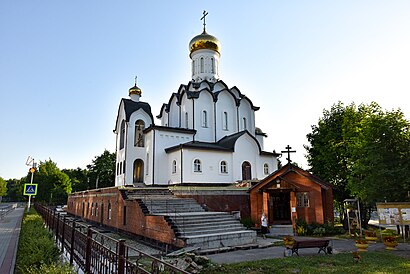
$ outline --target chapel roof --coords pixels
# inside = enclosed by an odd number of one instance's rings
[[[139,101],[137,102],[130,99],[122,98],[121,101],[119,111],[118,109],[117,119],[114,131],[114,133],[118,125],[118,119],[122,103],[124,105],[125,119],[128,122],[132,114],[133,113],[138,110],[141,109],[149,115],[151,119],[152,124],[154,120],[152,114],[150,105],[148,103]]]

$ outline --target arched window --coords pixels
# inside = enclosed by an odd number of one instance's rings
[[[221,161],[220,164],[220,172],[222,173],[226,173],[224,174],[228,173],[227,162],[225,161]]]
[[[264,174],[267,175],[269,174],[269,165],[266,163],[265,163],[263,168],[264,170]]]
[[[122,174],[122,162],[120,162],[120,174]]]
[[[192,76],[194,76],[195,72],[195,60],[193,60],[192,65]]]
[[[144,163],[141,159],[137,159],[134,161],[133,172],[133,183],[142,183],[144,179]]]
[[[208,126],[207,123],[208,125],[207,120],[207,111],[204,110],[202,113],[202,127],[206,127],[205,128]]]
[[[172,173],[176,173],[177,169],[177,163],[175,159],[172,163]]]
[[[124,159],[123,164],[123,171],[121,172],[125,173],[126,169],[126,162]]]
[[[243,117],[243,129],[246,130],[247,128],[247,121],[245,117]]]
[[[123,149],[125,145],[125,120],[122,120],[120,130],[120,149]]]
[[[200,59],[200,72],[203,73],[204,73],[204,59],[202,56]]]
[[[144,147],[144,139],[143,130],[145,129],[145,125],[144,121],[139,119],[135,123],[134,140],[134,146],[140,147]]]
[[[189,120],[188,117],[189,119],[188,113],[187,111],[185,114],[185,127],[188,128],[189,126]]]
[[[223,112],[223,130],[228,130],[228,114],[227,112]]]
[[[119,165],[119,163],[117,163],[117,170],[116,174],[119,175],[120,170]]]
[[[215,73],[215,63],[214,58],[211,58],[211,73]]]
[[[194,162],[194,172],[202,172],[201,163],[202,162],[198,159],[195,159]]]

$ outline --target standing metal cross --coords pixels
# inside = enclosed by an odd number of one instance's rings
[[[289,162],[287,163],[291,163],[290,154],[291,153],[296,153],[296,152],[294,149],[292,152],[291,148],[292,149],[288,144],[287,147],[285,147],[286,150],[285,151],[281,151],[281,153],[287,153],[288,155],[289,156],[285,159]]]
[[[205,32],[205,28],[206,24],[205,20],[207,15],[208,15],[208,11],[207,13],[204,9],[203,14],[203,15],[200,20],[203,20],[204,33]]]

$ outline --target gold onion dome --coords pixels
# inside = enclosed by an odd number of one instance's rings
[[[219,40],[215,37],[209,34],[204,30],[202,34],[196,36],[190,41],[189,46],[190,54],[197,50],[204,49],[208,49],[213,50],[219,53],[220,55],[220,50],[221,46]]]
[[[135,84],[134,86],[129,89],[129,95],[136,94],[136,95],[140,95],[142,94],[142,90]]]

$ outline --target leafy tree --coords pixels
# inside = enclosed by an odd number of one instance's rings
[[[33,182],[38,184],[38,189],[36,199],[38,201],[49,203],[58,198],[52,197],[52,193],[58,189],[62,189],[67,194],[71,193],[71,181],[67,174],[61,171],[53,161],[50,159],[40,163],[38,169],[34,174],[34,180]],[[31,174],[29,174],[26,180],[29,181]],[[61,193],[58,190],[57,193]]]
[[[111,153],[107,150],[104,151],[100,156],[96,156],[92,162],[92,164],[87,166],[89,178],[89,185],[91,189],[96,188],[100,188],[114,186],[115,182],[115,167],[116,157],[115,153]]]
[[[331,107],[330,111],[324,110],[323,117],[319,119],[318,125],[312,126],[312,132],[307,135],[310,145],[305,147],[308,153],[307,158],[311,168],[311,172],[334,185],[335,203],[341,205],[344,199],[354,196],[359,198],[368,210],[374,203],[386,200],[393,201],[403,201],[407,199],[407,191],[410,185],[410,123],[404,117],[403,113],[399,110],[383,111],[379,105],[375,103],[368,105],[361,105],[357,108],[354,104],[345,106],[340,102]],[[363,216],[368,218],[368,212],[363,212]]]
[[[1,176],[0,178],[0,196],[5,196],[7,192],[7,183]]]
[[[63,169],[62,171],[70,177],[72,185],[72,190],[73,192],[82,191],[90,189],[89,182],[89,173],[87,169],[75,168],[77,169]]]
[[[5,201],[12,201],[14,202],[23,201],[23,189],[24,185],[25,177],[24,177],[20,179],[11,179],[7,180],[7,194],[4,198]]]

